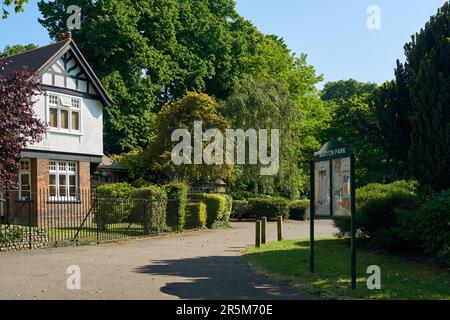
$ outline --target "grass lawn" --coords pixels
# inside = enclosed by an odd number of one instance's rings
[[[450,270],[437,266],[407,260],[397,256],[385,255],[369,251],[365,249],[357,249],[357,290],[350,289],[350,247],[347,241],[334,238],[323,238],[316,241],[316,256],[315,267],[316,271],[313,275],[309,271],[309,240],[293,240],[270,243],[259,249],[252,247],[247,249],[243,257],[254,271],[275,278],[316,296],[331,299],[450,299]],[[367,290],[366,282],[368,275],[366,271],[369,265],[378,265],[381,270],[381,290]]]

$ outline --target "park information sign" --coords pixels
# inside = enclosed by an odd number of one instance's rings
[[[311,241],[310,266],[311,272],[314,272],[314,216],[329,217],[344,217],[346,216],[351,218],[352,231],[351,260],[352,288],[356,288],[356,256],[355,239],[356,235],[355,218],[355,191],[354,187],[355,175],[355,162],[354,155],[351,149],[340,141],[328,141],[315,155],[311,162],[310,173],[311,184],[310,188],[311,192],[310,217],[310,233]]]

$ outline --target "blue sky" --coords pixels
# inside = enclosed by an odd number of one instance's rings
[[[238,13],[253,22],[262,32],[283,37],[288,46],[296,53],[307,52],[309,63],[315,66],[316,70],[325,76],[325,81],[331,81],[352,78],[362,81],[371,81],[379,83],[392,79],[396,58],[403,60],[403,44],[410,40],[410,36],[421,28],[445,1],[440,0],[248,0],[236,0]],[[30,0],[23,13],[10,15],[8,19],[0,22],[0,51],[5,45],[35,43],[41,46],[50,42],[47,32],[37,21],[39,14],[37,7],[37,0]],[[377,5],[381,10],[381,30],[369,30],[365,24],[370,15],[366,12],[369,5]]]

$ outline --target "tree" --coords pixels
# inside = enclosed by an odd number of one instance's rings
[[[35,115],[33,107],[33,98],[39,89],[38,83],[30,79],[30,75],[27,71],[14,72],[11,78],[6,78],[0,75],[0,189],[5,190],[13,188],[18,184],[15,181],[19,168],[21,153],[25,148],[34,143],[40,141],[45,130],[45,126]]]
[[[11,46],[7,45],[4,50],[0,52],[0,58],[8,57],[9,56],[21,53],[38,47],[37,45],[31,43],[27,45],[15,45]]]
[[[361,83],[351,79],[325,84],[324,88],[321,95],[323,99],[330,103],[334,104],[332,118],[324,135],[324,141],[329,140],[339,140],[353,147],[355,151],[357,164],[356,168],[357,184],[362,185],[373,182],[389,182],[396,177],[395,171],[391,161],[384,150],[382,137],[377,116],[372,101],[377,89],[376,84],[370,83]]]
[[[155,115],[165,103],[181,99],[188,91],[205,92],[219,99],[227,97],[232,90],[235,82],[243,72],[245,57],[253,51],[256,43],[260,36],[255,27],[237,14],[234,2],[229,0],[106,0],[100,1],[78,0],[57,0],[52,2],[40,1],[38,5],[43,17],[39,21],[49,32],[50,36],[54,39],[66,28],[65,23],[68,16],[66,9],[68,5],[76,4],[83,8],[80,30],[73,30],[73,38],[116,102],[116,106],[105,110],[105,132],[106,152],[112,153],[145,148],[151,141]]]
[[[238,83],[232,95],[227,100],[223,112],[230,120],[234,129],[241,129],[245,131],[253,128],[257,132],[262,129],[270,130],[278,129],[280,134],[279,151],[280,161],[278,174],[271,176],[264,176],[260,175],[261,164],[248,164],[237,166],[239,182],[247,186],[255,193],[269,194],[278,193],[284,193],[291,196],[298,192],[305,178],[299,164],[300,147],[301,143],[298,131],[299,113],[289,92],[282,84],[272,79],[258,79],[248,76]],[[258,145],[262,142],[258,139]]]
[[[10,6],[14,6],[14,10],[16,13],[23,12],[23,8],[24,4],[28,2],[28,0],[3,0],[0,2],[2,9],[2,19],[6,19],[8,17],[9,13],[10,12],[6,9]]]
[[[429,185],[436,190],[448,189],[450,185],[450,171],[448,167],[450,162],[450,48],[450,31],[448,24],[450,17],[450,5],[447,1],[438,11],[436,15],[431,17],[423,29],[412,37],[412,41],[405,45],[406,62],[405,67],[408,77],[409,96],[411,105],[410,119],[411,123],[411,144],[409,152],[409,159],[414,175],[422,182]]]
[[[190,92],[181,99],[171,103],[166,104],[159,113],[157,118],[156,137],[149,149],[145,153],[147,159],[157,159],[164,171],[173,178],[184,180],[188,178],[193,179],[201,179],[214,180],[218,179],[233,180],[233,166],[225,163],[225,158],[222,156],[223,164],[206,164],[202,158],[202,164],[195,164],[193,152],[194,136],[194,126],[196,121],[202,121],[202,132],[199,138],[203,140],[203,133],[210,129],[216,129],[225,134],[228,124],[227,120],[219,114],[217,102],[212,98],[206,94],[201,94]],[[187,147],[181,152],[182,156],[187,156],[191,159],[191,163],[175,164],[172,158],[172,153],[175,146],[182,142],[186,143]],[[182,139],[182,141],[172,141],[172,134],[178,129],[185,129],[189,132],[190,136],[188,140]],[[215,139],[209,142],[202,140],[201,147],[201,151],[211,144],[216,143]],[[222,152],[225,144],[223,141]]]
[[[399,175],[405,178],[407,177],[410,167],[408,164],[408,154],[410,147],[410,143],[411,127],[410,122],[411,106],[409,98],[408,76],[403,65],[397,59],[397,67],[395,71],[395,80],[387,82],[380,86],[374,95],[373,103],[378,120],[379,125],[383,140],[384,149],[389,157],[397,167],[397,171]]]

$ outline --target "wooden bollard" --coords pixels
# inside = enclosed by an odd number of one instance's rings
[[[261,242],[262,244],[266,244],[267,225],[267,219],[266,217],[262,217],[261,222]]]
[[[278,216],[277,219],[277,229],[278,241],[282,241],[283,239],[283,218],[280,216]]]
[[[260,248],[261,246],[261,222],[262,221],[258,220],[256,222],[256,227],[255,232],[256,230],[255,242],[255,246],[256,248]]]

